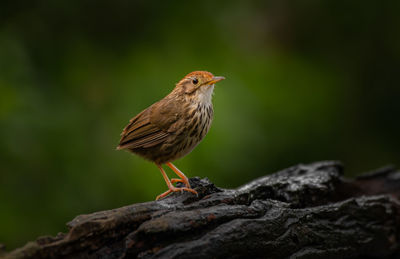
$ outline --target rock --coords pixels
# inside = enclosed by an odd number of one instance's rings
[[[190,193],[175,193],[162,200],[136,204],[112,210],[85,215],[80,215],[68,223],[69,230],[67,234],[60,233],[55,237],[43,237],[5,255],[6,258],[225,258],[364,258],[393,258],[400,257],[400,173],[392,167],[383,168],[352,180],[343,178],[343,166],[338,162],[318,162],[307,165],[298,165],[270,175],[262,177],[233,190],[218,188],[207,179],[191,178],[190,183],[199,193],[198,197]]]

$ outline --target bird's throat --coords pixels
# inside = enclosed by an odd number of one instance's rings
[[[196,94],[192,97],[195,99],[194,102],[199,103],[203,105],[207,106],[212,104],[212,94],[213,96],[214,85],[210,85],[212,86],[204,86],[197,90]]]

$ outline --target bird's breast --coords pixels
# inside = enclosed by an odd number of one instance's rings
[[[213,117],[213,109],[212,105],[200,104],[198,104],[192,112],[193,116],[188,121],[188,127],[187,136],[191,138],[195,138],[199,140],[200,141],[206,135],[210,128]]]
[[[213,109],[212,105],[196,104],[198,105],[192,105],[187,113],[185,129],[180,135],[180,140],[177,144],[179,152],[179,158],[191,152],[199,143],[206,135],[210,128],[213,117]]]

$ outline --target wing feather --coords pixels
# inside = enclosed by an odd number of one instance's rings
[[[164,142],[168,137],[177,132],[177,122],[181,112],[182,112],[181,105],[182,101],[177,101],[176,98],[172,98],[168,96],[161,101],[154,104],[140,113],[132,119],[131,119],[129,124],[126,126],[121,135],[121,139],[117,149],[149,148]]]
[[[153,107],[149,107],[149,108],[140,113],[130,121],[130,123],[126,126],[121,135],[121,139],[119,145],[116,149],[123,149],[146,148],[151,147],[161,143],[169,136],[169,133],[162,131],[158,126],[150,122],[151,108]]]

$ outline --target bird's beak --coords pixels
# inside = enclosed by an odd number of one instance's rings
[[[220,81],[225,79],[225,77],[221,76],[215,76],[212,78],[213,79],[209,81],[205,84],[209,85],[212,85]]]

